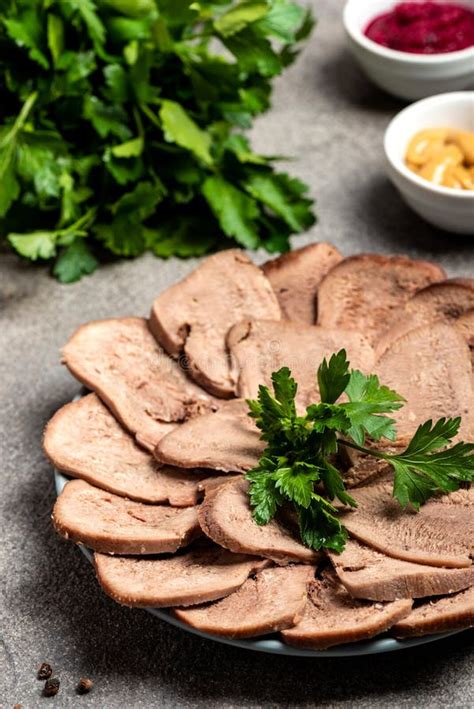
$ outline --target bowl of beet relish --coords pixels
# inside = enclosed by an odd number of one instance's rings
[[[390,93],[402,98],[412,100],[447,91],[470,89],[474,86],[474,0],[438,1],[395,2],[391,0],[348,0],[344,12],[344,23],[350,48],[359,63],[373,82]]]

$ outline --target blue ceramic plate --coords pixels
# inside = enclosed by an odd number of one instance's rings
[[[194,629],[174,617],[165,609],[148,608],[146,611],[166,622],[183,630],[207,639],[248,650],[291,656],[318,657],[340,657],[359,656],[390,652],[401,650],[432,642],[449,636],[461,631],[401,640],[388,637],[381,637],[367,641],[342,645],[325,650],[307,650],[292,648],[286,645],[276,637],[269,636],[262,638],[234,640],[216,636]],[[55,484],[58,495],[69,479],[55,469]],[[86,557],[92,564],[92,552],[80,545],[79,547]]]

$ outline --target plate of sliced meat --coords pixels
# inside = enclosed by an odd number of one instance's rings
[[[428,419],[462,418],[457,440],[473,440],[474,420],[473,358],[474,342],[474,281],[448,278],[438,265],[399,256],[362,255],[345,258],[330,244],[314,244],[257,267],[241,250],[225,250],[202,261],[193,273],[155,298],[149,319],[128,316],[86,323],[74,332],[62,351],[63,362],[86,390],[56,412],[44,431],[44,451],[54,466],[57,497],[52,516],[55,531],[77,544],[94,565],[101,589],[119,604],[143,609],[180,628],[206,638],[252,650],[289,655],[332,657],[389,652],[432,642],[474,625],[474,490],[465,484],[449,494],[430,496],[418,510],[402,507],[394,497],[391,454],[404,450],[418,427]],[[404,407],[394,407],[397,440],[367,440],[365,448],[340,447],[331,458],[357,508],[334,502],[337,518],[348,536],[343,546],[311,545],[304,539],[295,510],[286,504],[263,523],[257,523],[248,472],[258,467],[267,444],[250,413],[247,399],[258,397],[261,386],[271,387],[275,370],[290,368],[299,384],[293,400],[298,413],[323,400],[323,382],[314,375],[319,363],[342,349],[361,376],[373,373],[404,397]],[[388,457],[371,457],[374,445]]]

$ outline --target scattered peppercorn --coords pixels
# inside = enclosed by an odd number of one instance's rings
[[[45,685],[43,691],[44,696],[50,697],[54,696],[58,693],[60,686],[60,682],[58,678],[51,678],[45,681]]]
[[[37,677],[40,680],[46,680],[50,678],[52,674],[52,667],[47,663],[42,663],[38,670]]]
[[[85,694],[91,691],[94,685],[93,681],[91,679],[85,678],[81,678],[78,684],[77,688],[77,692],[80,694]]]

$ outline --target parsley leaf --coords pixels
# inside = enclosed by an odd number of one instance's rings
[[[54,273],[60,282],[65,283],[71,283],[77,281],[84,275],[88,275],[94,272],[99,264],[96,258],[92,255],[83,238],[79,238],[61,252],[54,266]]]
[[[416,510],[435,492],[450,492],[458,489],[461,482],[471,482],[474,477],[474,444],[459,442],[450,448],[446,448],[457,433],[461,422],[461,418],[449,419],[442,418],[433,425],[432,421],[427,421],[419,427],[405,451],[399,454],[386,454],[382,456],[393,465],[395,471],[394,486],[394,496],[404,508],[410,503]]]
[[[349,383],[351,376],[349,373],[349,363],[347,359],[346,351],[344,349],[330,357],[329,364],[325,357],[318,369],[317,376],[321,401],[333,405],[345,390]]]
[[[378,377],[374,375],[367,376],[357,370],[352,370],[345,392],[349,399],[349,403],[340,404],[351,422],[351,426],[347,433],[358,445],[363,446],[366,434],[372,437],[376,441],[383,437],[393,440],[396,438],[395,421],[383,414],[397,410],[402,407],[404,399],[394,391],[383,385],[380,385]]]

